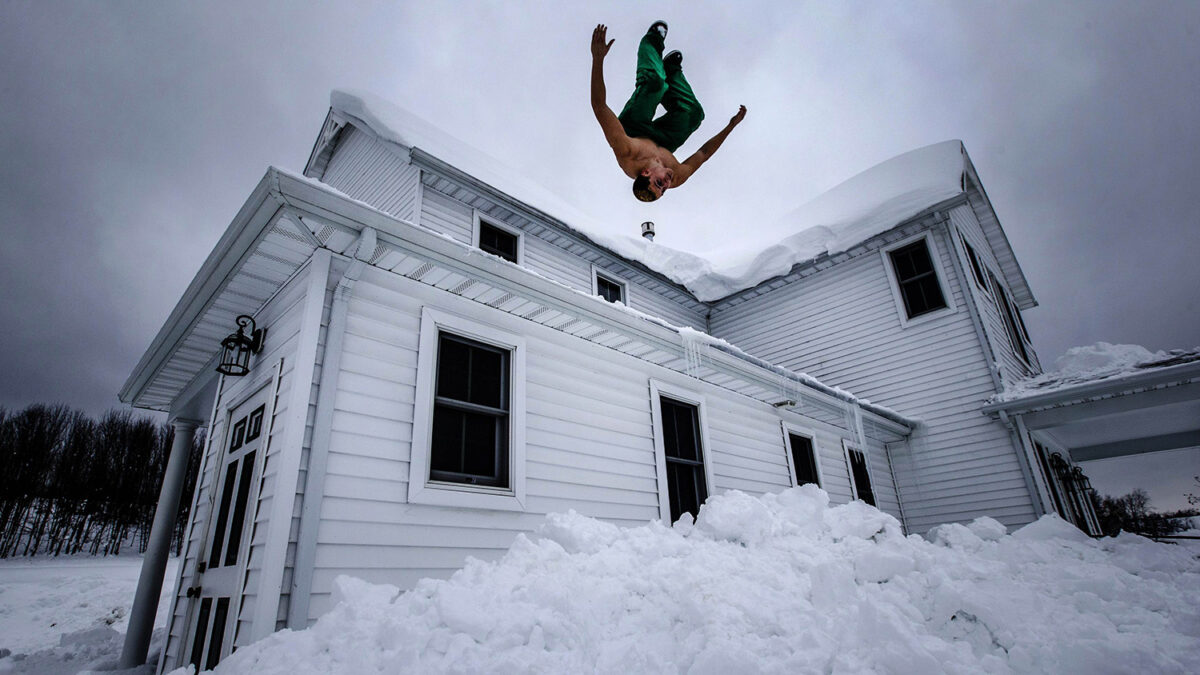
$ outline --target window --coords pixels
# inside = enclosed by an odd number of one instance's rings
[[[910,244],[891,250],[888,254],[905,310],[907,318],[911,319],[948,307],[926,240],[922,238]]]
[[[509,420],[509,351],[446,332],[441,332],[439,336],[436,385],[431,444],[430,480],[508,488]]]
[[[989,292],[987,280],[984,273],[984,266],[976,251],[960,232],[959,235],[965,250],[973,272],[977,286],[986,292]]]
[[[410,502],[452,506],[524,511],[524,340],[520,336],[491,325],[425,307],[422,311],[421,332],[418,344],[416,388],[409,473],[408,498]]]
[[[675,522],[685,513],[696,515],[708,495],[698,410],[697,406],[662,396],[660,402],[662,425],[662,439],[667,472],[667,483],[671,522]]]
[[[799,486],[807,484],[814,484],[820,487],[819,472],[816,461],[815,450],[812,438],[794,433],[788,432],[787,434],[795,480],[794,485]]]
[[[1023,322],[1015,305],[1008,296],[1007,292],[993,274],[989,270],[989,276],[995,290],[994,301],[1004,321],[1010,342],[1016,355],[1027,364],[1031,362],[1030,356],[1026,347],[1027,335],[1025,335]]]
[[[867,458],[863,451],[845,444],[845,449],[854,496],[870,505],[875,506],[876,502],[871,481]]]
[[[601,297],[610,302],[617,303],[626,303],[626,284],[622,281],[615,277],[602,272],[597,268],[593,266],[593,294]]]
[[[478,235],[477,244],[480,249],[515,263],[518,263],[519,235],[479,218],[477,228]]]

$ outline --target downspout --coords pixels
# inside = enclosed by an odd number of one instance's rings
[[[971,278],[967,276],[960,256],[962,252],[951,228],[949,215],[939,213],[938,218],[948,246],[952,253],[950,257],[978,340],[982,349],[994,390],[997,394],[1003,392],[1003,385],[998,373],[996,355],[988,338],[976,305],[976,295]],[[1013,424],[1004,411],[1000,411],[1001,420],[1010,432],[1010,439],[1013,445],[1036,518],[1046,513],[1041,495],[1031,472],[1023,435]]]
[[[334,291],[323,353],[321,371],[307,473],[302,504],[288,610],[287,627],[294,629],[305,629],[307,625],[324,483],[327,473],[333,416],[348,313],[348,304],[356,284],[377,246],[376,230],[366,226],[362,231],[351,261]]]

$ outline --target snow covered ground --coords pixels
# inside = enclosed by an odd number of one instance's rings
[[[735,491],[709,499],[696,522],[623,529],[572,513],[550,516],[536,537],[520,537],[503,559],[493,563],[473,561],[448,581],[424,581],[409,593],[344,577],[337,581],[338,605],[307,631],[282,631],[229,657],[217,672],[301,675],[309,673],[785,673],[1200,673],[1200,566],[1195,549],[1156,543],[1130,534],[1095,542],[1056,517],[1047,517],[1011,534],[991,518],[936,528],[927,539],[902,535],[897,520],[860,502],[829,508],[825,492],[806,486],[759,499]]]
[[[47,675],[116,667],[143,558],[135,556],[101,557],[76,556],[55,558],[45,557],[0,560],[0,655],[0,673],[24,673]],[[172,593],[178,559],[171,559],[167,567],[164,595]],[[155,629],[165,627],[167,605],[161,601]],[[158,640],[151,648],[151,659],[157,659]]]

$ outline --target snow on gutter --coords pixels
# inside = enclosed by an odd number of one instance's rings
[[[1200,383],[1200,359],[1181,364],[1128,372],[1094,381],[1072,384],[1019,395],[998,396],[982,408],[982,413],[995,415],[1002,411],[1008,414],[1021,414],[1044,408],[1057,407],[1113,396],[1135,393],[1139,391]]]

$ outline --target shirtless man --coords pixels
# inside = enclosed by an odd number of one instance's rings
[[[676,50],[662,56],[668,25],[662,21],[655,21],[639,44],[635,90],[619,116],[607,106],[602,63],[615,40],[606,41],[607,26],[600,24],[593,30],[592,40],[591,103],[594,113],[623,173],[634,179],[633,192],[640,201],[656,201],[668,189],[682,185],[706,161],[714,154],[734,127],[744,119],[746,111],[744,104],[724,128],[681,164],[672,153],[700,126],[705,114],[681,71],[682,54]],[[667,112],[654,120],[660,102]]]

